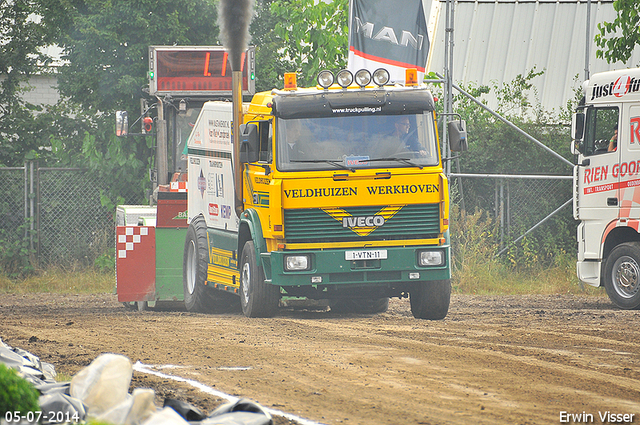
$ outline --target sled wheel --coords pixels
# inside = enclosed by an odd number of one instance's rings
[[[447,316],[450,302],[451,286],[450,279],[446,280],[442,280],[422,282],[418,282],[410,291],[410,300],[411,312],[415,318],[434,320],[440,320]]]
[[[617,246],[613,249],[605,261],[604,272],[604,284],[606,292],[613,303],[618,307],[624,309],[640,309],[640,244],[636,243],[625,243]]]
[[[339,313],[349,313],[372,314],[382,313],[388,311],[389,300],[388,296],[383,298],[363,299],[336,299],[330,301],[330,307],[332,312]]]
[[[183,281],[184,301],[186,309],[191,312],[204,312],[209,311],[211,302],[210,290],[205,285],[207,276],[208,260],[208,250],[207,243],[206,224],[202,216],[198,216],[193,220],[189,226],[186,239],[183,260]]]
[[[246,317],[270,317],[275,315],[278,307],[280,294],[279,287],[265,283],[264,271],[258,264],[253,241],[250,240],[245,243],[242,252],[240,274],[240,293],[241,305],[243,313]]]

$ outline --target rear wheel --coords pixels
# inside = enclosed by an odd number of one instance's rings
[[[604,284],[606,292],[613,303],[618,307],[624,309],[640,309],[640,244],[636,243],[624,243],[614,248],[606,259],[604,269]]]
[[[208,251],[206,229],[206,223],[202,217],[198,216],[193,220],[189,226],[186,239],[183,260],[183,286],[185,307],[189,311],[205,312],[210,310],[212,296],[209,289],[205,285],[207,277],[208,259]]]
[[[410,291],[410,300],[411,312],[415,318],[434,320],[440,320],[447,316],[450,302],[451,286],[450,279],[442,280],[422,282],[418,282]]]
[[[330,301],[330,307],[332,312],[339,313],[349,313],[372,314],[382,313],[388,311],[389,300],[388,296],[383,298],[363,299],[336,299]]]
[[[253,241],[250,240],[245,243],[242,252],[240,274],[240,291],[241,305],[243,313],[246,317],[270,317],[275,315],[278,307],[280,294],[279,287],[271,285],[266,283],[262,267],[258,265],[255,249]]]

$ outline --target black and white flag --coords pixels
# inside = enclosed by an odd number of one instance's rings
[[[416,68],[418,72],[418,81],[422,81],[425,72],[430,46],[430,41],[423,1],[419,0],[350,0],[349,41],[348,69],[353,72],[364,68],[372,72],[378,68],[386,68],[390,73],[392,82],[405,80],[405,68]]]

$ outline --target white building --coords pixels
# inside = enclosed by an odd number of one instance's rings
[[[456,0],[454,12],[454,27],[453,82],[462,88],[469,83],[484,85],[513,81],[518,74],[525,74],[535,66],[538,71],[545,70],[545,74],[533,80],[541,104],[545,110],[558,109],[574,98],[574,91],[585,78],[588,0]],[[590,74],[609,70],[640,66],[640,47],[636,49],[628,62],[609,64],[604,60],[596,58],[596,46],[594,40],[598,23],[615,21],[616,15],[612,0],[592,0],[590,10],[588,63]],[[431,10],[431,22],[436,24],[428,70],[442,74],[444,67],[446,0],[424,0],[426,13]],[[495,108],[495,98],[488,97],[490,107]]]

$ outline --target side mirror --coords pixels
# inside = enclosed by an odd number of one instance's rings
[[[241,124],[239,128],[240,132],[240,146],[239,163],[248,163],[257,162],[259,158],[259,138],[258,127],[255,123]]]
[[[468,146],[466,128],[466,122],[462,120],[457,120],[448,122],[448,134],[450,150],[456,152],[462,152],[468,150]]]
[[[125,111],[116,111],[116,136],[120,137],[128,135],[128,113]]]
[[[575,155],[583,153],[583,145],[582,141],[584,136],[585,114],[580,112],[577,112],[572,116],[571,131],[572,140],[571,145],[571,153]]]

